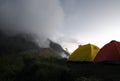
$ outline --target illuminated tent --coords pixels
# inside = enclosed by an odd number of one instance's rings
[[[92,44],[88,44],[81,46],[78,48],[69,56],[68,61],[76,61],[74,62],[79,61],[84,61],[89,62],[93,61],[95,57],[99,50],[100,49],[96,46]]]
[[[120,62],[120,42],[113,40],[112,41],[103,46],[96,56],[94,60],[94,62]]]

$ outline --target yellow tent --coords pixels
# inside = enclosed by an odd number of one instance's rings
[[[68,61],[86,61],[90,62],[94,60],[95,57],[99,50],[99,47],[96,46],[92,44],[87,44],[82,46],[81,46],[78,48],[69,56]]]

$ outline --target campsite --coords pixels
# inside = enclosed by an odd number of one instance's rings
[[[68,64],[72,70],[74,70],[77,74],[75,75],[84,76],[90,77],[90,76],[105,78],[105,81],[119,81],[120,71],[119,72],[120,64],[120,42],[113,40],[111,41],[105,45],[100,49],[94,45],[91,46],[96,47],[95,49],[90,49],[91,51],[88,50],[88,52],[86,52],[89,48],[84,48],[87,46],[90,44],[86,45],[80,47],[72,53],[74,55],[71,55],[68,59],[69,63],[68,61]],[[96,56],[92,56],[95,58],[91,61],[90,59],[93,54]],[[77,58],[79,57],[83,57],[81,58],[79,58],[80,59],[78,60],[73,60],[75,59],[79,59]],[[100,50],[98,51],[96,52],[96,50]],[[85,59],[83,60],[83,58],[85,58],[87,59]],[[87,50],[85,52],[85,49]],[[77,57],[75,57],[76,54]],[[84,54],[83,56],[81,55]],[[84,49],[84,51],[82,50]],[[93,52],[94,50],[95,52]]]
[[[105,45],[101,49],[95,45],[91,44],[87,44],[79,47],[72,53],[76,55],[73,55],[71,54],[68,58],[64,58],[59,55],[58,52],[63,52],[68,55],[70,55],[66,52],[64,51],[60,45],[52,41],[50,41],[50,48],[41,48],[37,46],[34,42],[27,38],[27,36],[23,36],[19,35],[14,37],[8,37],[3,34],[1,34],[1,37],[3,37],[2,43],[0,43],[1,48],[0,61],[0,81],[119,81],[120,73],[119,68],[120,70],[120,66],[119,61],[120,60],[119,56],[120,50],[119,46],[120,44],[119,42],[114,40]],[[101,52],[105,51],[105,55],[106,53],[106,48],[108,51],[104,58],[102,56],[101,60],[99,60],[100,58],[98,54],[101,56]],[[116,56],[113,58],[114,55],[119,55],[117,56]],[[7,43],[6,45],[6,41],[8,41]],[[13,45],[13,47],[10,46]]]
[[[0,81],[120,81],[120,0],[0,0]]]

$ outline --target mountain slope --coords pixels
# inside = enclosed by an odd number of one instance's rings
[[[47,57],[55,56],[59,57],[64,56],[65,56],[65,57],[69,55],[70,54],[66,52],[61,46],[61,45],[58,44],[50,40],[49,39],[50,45],[50,47],[48,48],[43,48],[38,45],[35,41],[35,37],[32,36],[34,35],[22,34],[21,34],[13,36],[9,36],[4,33],[1,31],[0,32],[0,54],[10,54],[14,53],[18,54],[16,53],[32,54],[39,54],[41,56],[49,56]]]
[[[63,57],[68,57],[70,54],[66,51],[63,49],[61,45],[50,40],[49,39],[50,43],[50,48],[52,49],[57,53]]]

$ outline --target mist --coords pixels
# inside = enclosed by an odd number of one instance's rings
[[[43,47],[47,47],[49,46],[49,42],[47,41],[48,37],[50,39],[56,35],[60,30],[62,26],[64,15],[64,13],[60,5],[60,4],[59,0],[0,0],[0,30],[4,31],[7,34],[11,36],[24,33],[27,34],[32,34],[36,35],[37,39],[36,40],[39,44],[39,45]]]

